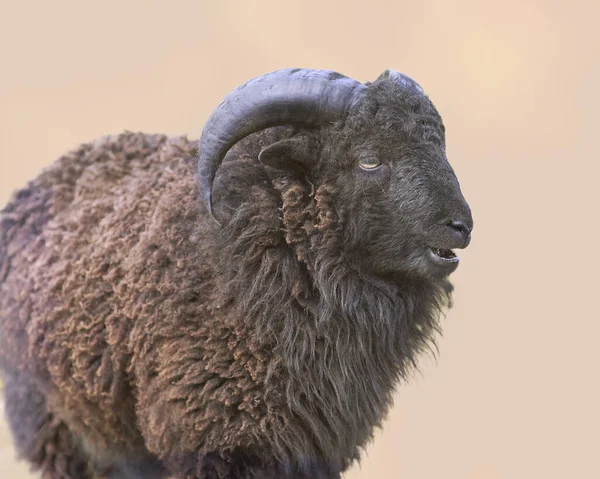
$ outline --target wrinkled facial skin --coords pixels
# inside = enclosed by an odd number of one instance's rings
[[[457,179],[446,158],[444,130],[441,118],[429,100],[417,90],[400,90],[398,85],[373,84],[365,101],[343,124],[330,132],[331,138],[325,144],[334,145],[324,152],[324,160],[321,164],[324,181],[334,184],[337,192],[337,207],[343,218],[345,242],[348,246],[348,252],[362,267],[381,275],[393,275],[435,279],[443,278],[456,269],[458,261],[444,262],[433,256],[432,248],[451,249],[465,247],[470,239],[449,225],[453,221],[461,221],[470,231],[473,226],[471,211],[463,196]],[[390,92],[390,88],[397,88],[398,92]]]

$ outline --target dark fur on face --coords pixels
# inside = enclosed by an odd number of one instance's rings
[[[159,477],[168,471],[178,477],[335,478],[354,461],[390,408],[394,386],[433,344],[441,311],[449,304],[451,290],[447,272],[428,260],[428,247],[450,244],[444,221],[457,215],[471,217],[444,153],[444,132],[440,117],[427,98],[401,89],[383,78],[371,85],[367,97],[347,117],[320,129],[277,127],[247,137],[232,149],[218,174],[213,201],[225,224],[221,229],[208,218],[195,190],[195,142],[130,133],[85,145],[64,157],[13,198],[0,217],[0,359],[13,380],[7,384],[7,399],[26,396],[24,388],[37,400],[7,410],[39,416],[45,425],[44,439],[27,422],[11,421],[21,444],[45,440],[34,450],[53,450],[57,458],[47,462],[20,445],[21,453],[50,477],[73,478],[56,464],[89,464],[116,471],[114,477],[136,477],[135,469]],[[376,158],[383,165],[369,172],[358,163]],[[11,396],[11,384],[20,391]]]

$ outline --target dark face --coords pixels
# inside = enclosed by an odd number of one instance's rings
[[[325,157],[321,166],[325,181],[336,184],[338,208],[344,220],[345,240],[353,259],[377,274],[411,276],[434,279],[444,277],[456,269],[459,257],[451,250],[468,246],[473,225],[470,209],[462,195],[458,181],[445,155],[444,130],[441,119],[430,101],[417,90],[390,91],[395,85],[373,85],[371,93],[353,116],[336,131],[332,131],[329,143],[337,146],[325,151]]]

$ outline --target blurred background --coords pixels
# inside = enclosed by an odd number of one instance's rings
[[[424,358],[421,370],[408,384],[399,385],[394,408],[357,465],[345,475],[345,479],[381,478],[433,479],[600,478],[600,419],[598,277],[599,137],[600,83],[598,3],[578,1],[539,0],[382,2],[328,1],[117,1],[87,2],[58,0],[51,2],[1,2],[0,25],[0,202],[67,150],[96,137],[125,130],[166,133],[197,138],[209,113],[231,89],[251,78],[282,67],[331,68],[361,81],[374,80],[386,67],[399,70],[419,81],[441,112],[447,128],[448,155],[476,218],[473,240],[454,276],[455,305],[444,321],[438,359]],[[4,424],[0,421],[0,478],[30,478],[25,465],[16,462]]]

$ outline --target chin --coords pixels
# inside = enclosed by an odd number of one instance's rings
[[[431,280],[435,281],[445,279],[456,270],[459,264],[459,259],[457,255],[450,251],[441,251],[431,248],[427,248],[412,255],[406,266],[405,272],[405,277],[417,277],[423,280]]]
[[[363,260],[368,259],[363,264],[367,272],[384,280],[401,284],[411,280],[422,281],[437,281],[446,278],[458,268],[459,262],[459,257],[454,251],[428,247],[414,248],[410,253],[405,251],[370,258],[363,256]]]

